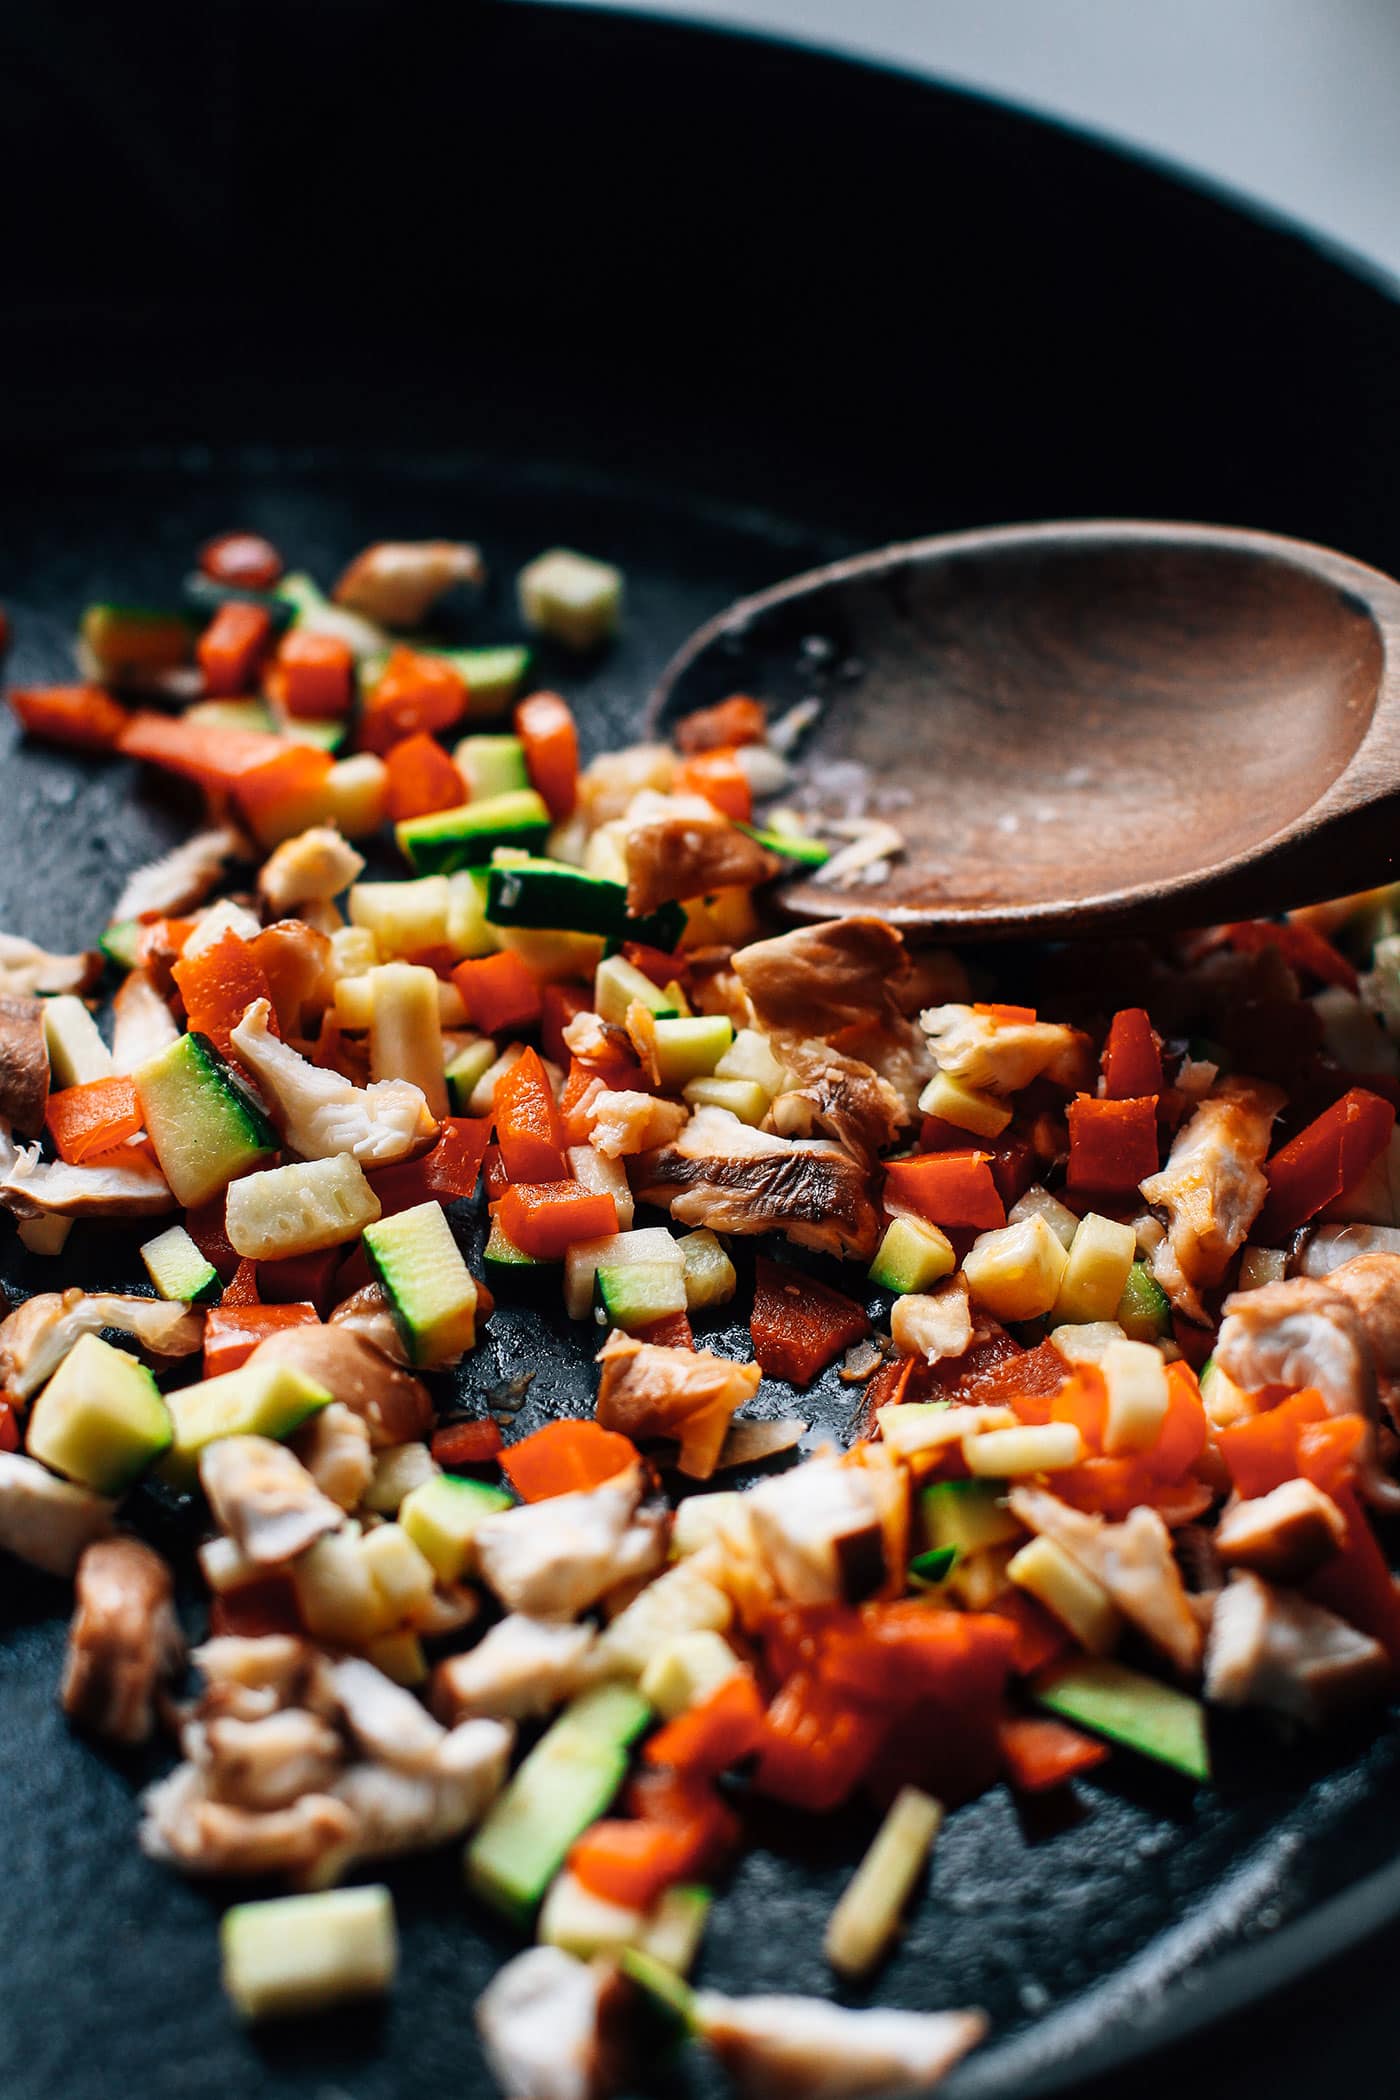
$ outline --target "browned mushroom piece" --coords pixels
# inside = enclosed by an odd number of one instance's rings
[[[203,1311],[180,1303],[109,1293],[86,1293],[74,1287],[64,1293],[45,1292],[27,1300],[0,1324],[0,1383],[21,1400],[30,1397],[58,1367],[80,1336],[110,1328],[132,1336],[152,1359],[175,1359],[195,1353],[203,1346]]]
[[[629,832],[626,845],[628,876],[627,909],[640,917],[667,903],[695,898],[725,888],[750,888],[775,876],[783,865],[776,857],[697,798],[694,808],[642,822]]]
[[[1202,1322],[1205,1316],[1200,1292],[1218,1284],[1263,1206],[1268,1185],[1263,1172],[1274,1120],[1286,1099],[1279,1088],[1252,1081],[1228,1079],[1195,1112],[1175,1137],[1165,1168],[1140,1184],[1144,1200],[1166,1212],[1167,1232],[1153,1254],[1153,1274],[1174,1305],[1193,1321]]]
[[[896,1142],[907,1115],[898,1091],[869,1064],[841,1053],[815,1038],[780,1038],[774,1047],[796,1084],[774,1098],[769,1116],[775,1133],[785,1137],[828,1137],[867,1165]]]
[[[749,1128],[725,1111],[707,1106],[696,1112],[672,1144],[638,1158],[632,1182],[637,1199],[666,1209],[679,1222],[743,1236],[777,1230],[794,1243],[842,1256],[870,1259],[878,1239],[881,1222],[870,1195],[868,1168],[840,1146],[826,1141],[787,1140]]]
[[[204,902],[220,881],[228,861],[254,857],[256,851],[235,827],[225,824],[200,830],[167,853],[131,872],[109,916],[112,921],[179,915]]]
[[[436,540],[404,543],[379,542],[361,551],[343,572],[332,591],[335,601],[378,623],[395,628],[414,628],[422,623],[440,598],[458,584],[480,585],[486,573],[479,549],[473,544]]]
[[[59,1160],[42,1160],[37,1143],[24,1152],[16,1149],[0,1124],[0,1206],[21,1219],[51,1215],[80,1217],[139,1217],[165,1214],[177,1206],[161,1171],[143,1153],[124,1146],[101,1158],[101,1163],[75,1165]]]
[[[597,1358],[603,1369],[596,1404],[596,1417],[603,1426],[639,1441],[666,1437],[680,1441],[679,1469],[693,1478],[708,1478],[714,1469],[733,1413],[756,1393],[761,1377],[760,1367],[700,1351],[645,1343],[615,1331]]]
[[[36,994],[83,993],[90,991],[100,979],[104,965],[102,955],[95,950],[66,955],[53,954],[23,937],[0,933],[0,994],[23,996]]]
[[[361,1288],[339,1304],[330,1314],[330,1324],[356,1335],[394,1363],[406,1367],[408,1361],[406,1347],[390,1308],[387,1295],[379,1283],[372,1283]]]
[[[1362,1253],[1330,1272],[1327,1283],[1351,1301],[1361,1322],[1376,1379],[1378,1396],[1393,1422],[1400,1425],[1400,1253],[1387,1250]]]
[[[1307,1479],[1289,1480],[1261,1497],[1231,1503],[1223,1512],[1213,1538],[1220,1561],[1227,1567],[1247,1569],[1273,1582],[1301,1583],[1346,1543],[1346,1521],[1333,1500]]]
[[[1274,1589],[1255,1574],[1239,1571],[1216,1600],[1205,1661],[1205,1695],[1212,1703],[1229,1706],[1260,1705],[1317,1728],[1341,1713],[1383,1696],[1392,1681],[1392,1663],[1382,1645],[1295,1591]]]
[[[420,1440],[430,1432],[434,1417],[431,1397],[422,1382],[344,1324],[291,1328],[265,1338],[249,1361],[289,1363],[326,1388],[339,1401],[366,1420],[374,1448]]]
[[[41,1132],[49,1090],[50,1068],[45,1038],[44,1005],[39,999],[0,993],[0,1117],[19,1133],[32,1138]]]
[[[735,953],[732,966],[744,985],[760,1027],[779,1034],[830,1038],[848,1030],[883,1026],[903,1017],[899,1009],[899,988],[909,966],[903,938],[894,927],[874,917],[853,916],[810,926],[746,946]]]
[[[1099,1582],[1123,1614],[1186,1675],[1193,1675],[1201,1664],[1202,1628],[1191,1608],[1172,1550],[1170,1534],[1159,1512],[1145,1505],[1133,1509],[1124,1521],[1114,1523],[1072,1508],[1045,1488],[1026,1485],[1014,1487],[1008,1499],[1012,1513],[1032,1532],[1049,1538]]]
[[[215,1518],[250,1561],[259,1566],[275,1566],[297,1557],[318,1539],[341,1527],[344,1511],[320,1490],[311,1474],[293,1452],[280,1443],[262,1436],[242,1435],[216,1439],[200,1454],[199,1477]]]
[[[84,1552],[75,1577],[76,1611],[71,1623],[61,1696],[64,1712],[78,1725],[117,1742],[134,1744],[146,1741],[154,1730],[156,1692],[184,1664],[184,1640],[174,1613],[172,1576],[165,1562],[145,1543],[125,1535],[94,1542]]]

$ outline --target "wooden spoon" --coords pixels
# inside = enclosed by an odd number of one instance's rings
[[[1331,550],[1261,533],[1145,522],[1087,522],[990,529],[895,546],[812,572],[735,604],[698,631],[667,667],[651,700],[657,729],[736,691],[763,697],[773,715],[810,696],[821,710],[799,751],[799,787],[822,816],[887,817],[905,839],[903,853],[834,887],[801,872],[779,892],[781,904],[803,920],[871,910],[903,926],[961,938],[1058,935],[1255,916],[1392,879],[1400,814],[1400,584]]]

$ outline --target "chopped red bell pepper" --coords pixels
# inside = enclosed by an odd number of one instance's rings
[[[1070,1189],[1107,1194],[1125,1194],[1136,1191],[1141,1182],[1158,1172],[1159,1157],[1155,1096],[1103,1100],[1081,1093],[1066,1109],[1070,1143],[1067,1184]]]
[[[683,1310],[664,1316],[635,1330],[636,1339],[644,1343],[665,1347],[695,1350],[695,1340],[688,1313]]]
[[[1255,1230],[1261,1243],[1277,1245],[1325,1206],[1353,1186],[1388,1145],[1395,1122],[1395,1107],[1367,1088],[1353,1087],[1275,1154],[1264,1167],[1270,1190]]]
[[[493,1111],[497,1142],[510,1180],[534,1183],[563,1181],[567,1176],[564,1154],[564,1131],[547,1075],[538,1052],[528,1047],[513,1067],[502,1075],[496,1084]]]
[[[474,1193],[491,1133],[492,1119],[490,1115],[481,1118],[447,1117],[441,1120],[438,1140],[430,1150],[416,1159],[369,1172],[367,1177],[381,1206],[382,1215],[391,1216],[426,1201],[450,1202],[468,1198]]]
[[[226,1284],[233,1278],[240,1265],[240,1258],[227,1239],[226,1229],[226,1192],[221,1192],[204,1204],[188,1210],[185,1215],[185,1227],[201,1253]],[[315,1293],[308,1292],[301,1295],[312,1297]],[[341,1250],[331,1250],[338,1255]]]
[[[884,1188],[884,1206],[889,1215],[914,1214],[947,1229],[991,1229],[1005,1224],[1005,1209],[991,1173],[991,1154],[982,1150],[941,1151],[887,1163]]]
[[[270,983],[249,943],[230,930],[211,946],[194,956],[183,956],[173,966],[172,974],[183,1001],[190,1030],[206,1035],[223,1057],[234,1057],[230,1035],[254,1001],[265,999],[272,1005]],[[275,1012],[268,1019],[272,1034],[280,1034]]]
[[[240,1257],[233,1277],[222,1293],[220,1303],[226,1308],[256,1306],[262,1303],[258,1279],[259,1266],[256,1261]]]
[[[343,639],[294,627],[282,640],[268,674],[267,688],[273,700],[287,715],[297,719],[340,719],[350,712],[355,692],[355,662],[353,652]]]
[[[588,1491],[603,1484],[639,1460],[636,1446],[625,1435],[605,1429],[592,1419],[570,1418],[553,1421],[500,1453],[501,1469],[523,1502],[533,1503],[571,1492]]]
[[[731,1841],[736,1824],[709,1786],[667,1778],[663,1786],[650,1785],[633,1789],[643,1812],[634,1820],[608,1819],[596,1823],[575,1842],[567,1857],[571,1873],[596,1896],[629,1908],[648,1909],[668,1887],[714,1867],[718,1853]]]
[[[323,1319],[335,1301],[333,1293],[336,1274],[344,1255],[344,1247],[337,1246],[311,1253],[257,1263],[257,1287],[263,1303],[282,1305],[311,1303]]]
[[[616,1203],[610,1194],[585,1190],[579,1182],[562,1178],[547,1182],[509,1182],[494,1208],[502,1229],[510,1241],[533,1260],[559,1261],[573,1244],[618,1232]]]
[[[254,590],[270,590],[282,576],[284,563],[276,547],[262,536],[251,532],[234,531],[224,534],[205,544],[200,550],[199,565],[201,572],[212,580],[230,587]]]
[[[212,696],[231,696],[253,692],[259,665],[271,640],[271,620],[265,608],[245,601],[231,600],[223,604],[196,644],[196,654],[203,673],[205,690]]]
[[[386,755],[388,815],[395,822],[462,806],[468,799],[467,789],[455,764],[432,736],[421,730],[394,744]]]
[[[247,1638],[259,1638],[273,1634],[304,1635],[304,1630],[292,1578],[279,1572],[212,1596],[209,1611],[210,1637],[233,1636]]]
[[[61,1159],[77,1165],[97,1154],[110,1151],[141,1131],[142,1117],[133,1082],[129,1077],[108,1077],[63,1089],[48,1096],[43,1119]]]
[[[698,1778],[714,1778],[757,1750],[763,1737],[765,1706],[751,1671],[739,1669],[704,1700],[667,1723],[643,1746],[643,1759],[649,1765],[668,1768]]]
[[[27,734],[81,749],[108,750],[117,747],[128,718],[127,711],[98,686],[87,684],[11,689],[8,696],[9,707]]]
[[[494,1463],[504,1446],[499,1425],[489,1418],[443,1424],[433,1434],[430,1447],[432,1459],[447,1471],[468,1469]]]
[[[312,1304],[229,1305],[226,1294],[222,1304],[210,1308],[205,1317],[203,1367],[206,1379],[239,1369],[261,1342],[273,1334],[296,1328],[322,1324]]]
[[[467,683],[445,658],[396,646],[363,703],[359,739],[361,748],[384,755],[399,741],[418,732],[435,733],[452,727],[467,713],[469,702]]]
[[[0,1451],[17,1451],[20,1445],[20,1434],[16,1404],[9,1400],[0,1400]]]
[[[759,1256],[756,1261],[754,1305],[750,1325],[755,1357],[765,1374],[805,1387],[847,1348],[870,1334],[870,1322],[863,1308],[849,1298],[797,1270]]]
[[[1105,1094],[1108,1099],[1125,1100],[1149,1096],[1160,1097],[1164,1087],[1160,1043],[1146,1010],[1141,1008],[1126,1008],[1115,1013],[1101,1057]]]
[[[470,1020],[485,1033],[496,1035],[528,1029],[540,1020],[542,1008],[540,983],[519,955],[508,949],[492,956],[464,961],[454,968],[450,977],[461,994]]]
[[[1093,1740],[1059,1720],[1046,1716],[1014,1716],[1002,1721],[997,1735],[1007,1776],[1016,1790],[1033,1793],[1049,1790],[1103,1763],[1110,1753],[1107,1743]]]
[[[559,823],[572,814],[578,797],[579,753],[577,730],[572,712],[560,694],[540,691],[521,701],[514,711],[515,732],[524,749],[525,764],[530,782],[546,803],[553,821]]]
[[[557,982],[543,985],[540,995],[541,1005],[540,1037],[542,1053],[547,1058],[567,1069],[571,1061],[571,1053],[563,1035],[564,1029],[582,1012],[591,1011],[593,1007],[593,988],[583,983]]]
[[[673,785],[675,792],[699,796],[733,821],[745,823],[752,821],[753,797],[748,777],[732,748],[716,747],[689,758],[678,768]]]
[[[767,1708],[753,1783],[758,1793],[813,1813],[828,1813],[843,1804],[861,1783],[885,1740],[887,1716],[854,1704],[807,1669],[800,1668],[787,1675]]]
[[[1229,944],[1241,953],[1257,952],[1264,947],[1276,947],[1289,967],[1313,976],[1321,982],[1357,993],[1358,977],[1355,968],[1322,933],[1299,919],[1278,923],[1256,920],[1231,924],[1224,930]]]

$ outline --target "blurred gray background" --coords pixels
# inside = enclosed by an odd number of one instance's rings
[[[1400,0],[610,0],[618,8],[763,29],[889,61],[983,89],[1139,146],[1235,188],[1354,248],[1400,277]]]

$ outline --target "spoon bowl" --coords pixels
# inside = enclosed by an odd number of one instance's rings
[[[1002,528],[897,545],[820,569],[737,603],[697,632],[666,669],[651,702],[658,730],[736,690],[760,695],[774,712],[803,699],[818,703],[799,756],[802,804],[823,818],[885,818],[903,836],[903,851],[835,886],[805,873],[778,892],[784,909],[803,920],[873,909],[906,928],[965,938],[1062,935],[1256,915],[1383,882],[1393,873],[1400,802],[1400,586],[1379,572],[1323,548],[1260,533],[1189,525],[1097,521]]]

